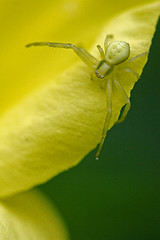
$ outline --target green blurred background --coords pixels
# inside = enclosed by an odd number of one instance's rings
[[[41,186],[39,188],[45,192],[58,208],[65,221],[71,236],[71,240],[115,240],[119,239],[128,240],[156,240],[160,239],[160,155],[160,77],[160,34],[160,21],[157,30],[153,40],[148,62],[144,70],[140,80],[133,89],[131,99],[132,107],[124,123],[113,127],[109,132],[102,151],[100,160],[96,162],[95,157],[96,149],[92,152],[77,166],[59,175],[52,180]]]

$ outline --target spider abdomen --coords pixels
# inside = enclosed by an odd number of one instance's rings
[[[117,65],[127,60],[130,54],[130,47],[128,43],[123,41],[117,41],[110,43],[107,48],[106,51],[105,55],[105,59],[108,64],[112,66]]]

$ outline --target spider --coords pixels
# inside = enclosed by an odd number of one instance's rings
[[[120,123],[125,120],[126,117],[131,105],[130,100],[127,95],[125,91],[121,85],[116,79],[112,79],[112,80],[107,77],[112,73],[116,66],[124,62],[129,58],[130,54],[130,46],[128,42],[122,41],[114,41],[108,44],[109,40],[114,36],[110,34],[106,36],[104,43],[104,51],[100,45],[96,45],[100,53],[101,60],[99,61],[87,51],[84,48],[78,47],[72,44],[68,43],[41,42],[34,42],[27,45],[25,47],[38,46],[46,46],[56,48],[62,48],[71,49],[80,57],[83,62],[89,66],[94,74],[97,78],[106,80],[106,87],[107,109],[107,113],[102,132],[102,136],[100,141],[96,155],[96,159],[97,161],[106,137],[110,121],[112,114],[112,82],[119,88],[125,98],[126,102],[124,109],[120,117],[116,123]],[[131,58],[126,62],[130,63],[141,57],[149,53],[147,52],[143,53]],[[129,68],[125,68],[124,70],[134,75],[139,79],[140,77],[138,73]]]

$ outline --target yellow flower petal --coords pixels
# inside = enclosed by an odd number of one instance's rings
[[[0,202],[0,239],[3,240],[49,240],[53,239],[60,240],[68,240],[68,235],[64,226],[63,222],[59,216],[57,212],[43,196],[37,192],[31,191],[32,192],[27,192],[5,200]]]
[[[45,181],[62,171],[67,169],[75,165],[90,151],[95,148],[97,144],[100,140],[104,121],[106,113],[106,101],[105,90],[100,87],[98,81],[91,81],[90,72],[87,66],[81,63],[53,80],[50,84],[34,93],[26,100],[4,116],[0,123],[0,167],[0,196],[4,196],[18,192]],[[129,42],[131,46],[131,56],[134,56],[149,49],[157,21],[160,11],[160,6],[158,1],[156,3],[137,8],[125,13],[124,15],[120,15],[107,24],[101,37],[98,42],[102,44],[106,34],[110,33],[114,34],[115,39]],[[114,124],[118,117],[121,109],[124,104],[124,99],[120,92],[113,88],[113,112],[110,127]],[[121,83],[128,95],[137,79],[124,72],[123,69],[118,68],[117,75],[117,80]],[[138,60],[138,64],[133,62],[133,69],[140,74],[147,58],[142,58]]]
[[[90,0],[85,1],[83,0],[45,0],[29,0],[25,1],[17,0],[7,0],[3,1],[1,0],[0,17],[0,27],[1,31],[0,46],[0,67],[1,65],[0,76],[1,81],[0,86],[0,103],[1,101],[0,116],[16,103],[19,101],[32,90],[37,88],[37,86],[41,86],[54,77],[58,73],[72,64],[78,59],[74,54],[52,49],[36,49],[33,51],[26,51],[25,44],[35,41],[50,41],[71,42],[83,45],[88,48],[94,41],[95,37],[101,30],[102,24],[114,14],[131,6],[135,5],[140,2],[137,0],[132,1],[120,0],[108,1],[100,0],[96,1]],[[141,0],[141,2],[151,1],[149,0]]]

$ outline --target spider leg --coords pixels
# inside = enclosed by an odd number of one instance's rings
[[[95,65],[95,69],[99,63],[99,61],[88,52],[88,51],[81,47],[78,48],[78,49],[83,52],[85,56],[89,58],[93,65]]]
[[[107,113],[103,128],[102,135],[98,148],[96,155],[96,160],[100,159],[99,158],[99,155],[101,151],[104,141],[106,137],[110,121],[112,114],[112,82],[113,81],[109,80],[108,79],[106,87],[106,91],[107,107]]]
[[[112,34],[108,34],[108,36],[107,34],[104,42],[104,50],[106,51],[108,45],[109,39],[113,38],[113,35]]]
[[[130,100],[127,95],[123,88],[120,84],[119,82],[114,79],[115,80],[113,80],[116,86],[118,86],[118,87],[121,91],[122,92],[124,97],[125,97],[126,101],[126,105],[120,118],[117,122],[118,123],[120,123],[124,121],[131,106]]]
[[[99,45],[97,45],[97,47],[100,53],[101,59],[105,59],[105,55],[103,50],[101,46]]]
[[[124,70],[132,74],[137,77],[138,80],[140,77],[140,75],[136,72],[129,68],[125,68]]]
[[[147,51],[143,53],[131,58],[131,59],[128,60],[128,63],[132,62],[139,58],[148,54],[150,52],[148,51]]]
[[[99,61],[90,54],[84,49],[76,47],[75,45],[68,43],[62,43],[46,42],[33,42],[35,43],[31,43],[27,45],[26,46],[26,47],[37,46],[46,46],[56,48],[60,48],[71,49],[80,57],[82,61],[88,65],[90,67],[94,69],[95,69],[95,65],[97,66],[99,62]]]
[[[128,63],[132,62],[141,57],[144,56],[150,52],[148,51],[146,52],[145,52],[134,57],[129,60]],[[138,80],[140,78],[139,74],[133,70],[129,68],[125,68],[124,70],[136,76]]]

